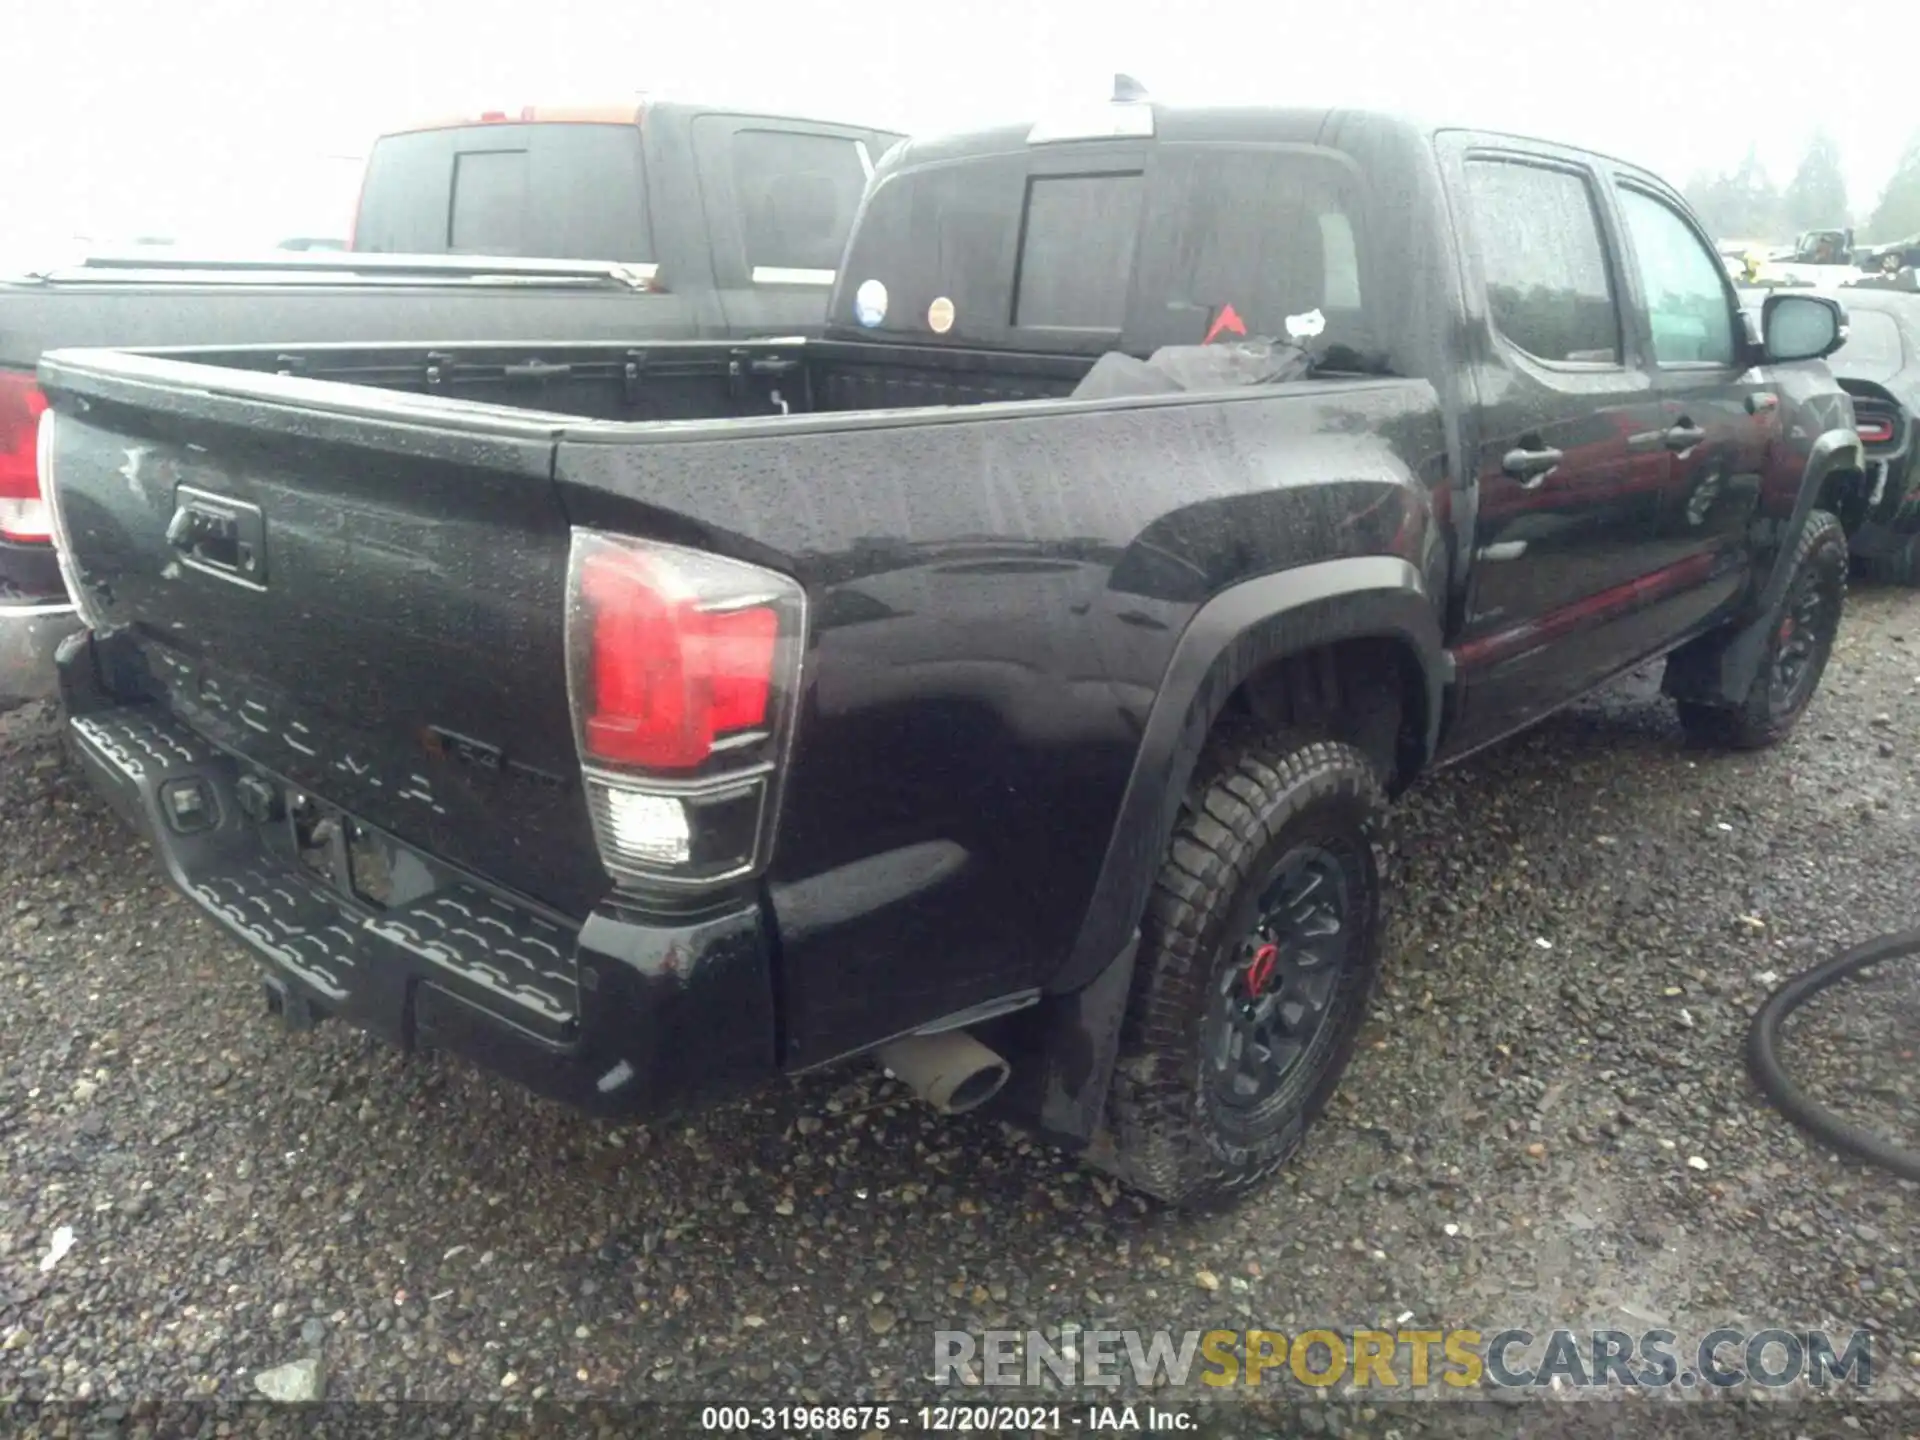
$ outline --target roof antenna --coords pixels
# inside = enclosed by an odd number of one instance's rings
[[[1140,102],[1148,99],[1148,93],[1144,85],[1132,76],[1122,73],[1116,73],[1114,82],[1113,101],[1117,103]]]

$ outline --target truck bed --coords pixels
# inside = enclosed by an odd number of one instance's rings
[[[457,401],[546,416],[619,422],[735,420],[809,414],[939,407],[1066,397],[1093,363],[1086,357],[931,351],[860,343],[771,339],[763,341],[557,342],[500,341],[423,344],[324,343],[115,349],[116,364],[137,368],[144,359],[163,364],[155,374],[182,375],[176,364],[192,365],[195,383],[214,393],[269,395],[344,413],[384,401],[370,391]],[[261,376],[323,382],[285,387]]]

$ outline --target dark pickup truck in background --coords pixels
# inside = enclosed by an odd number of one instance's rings
[[[51,649],[75,624],[52,559],[34,466],[33,428],[42,403],[31,373],[43,351],[60,347],[410,342],[427,346],[478,338],[544,344],[596,340],[626,341],[641,366],[646,344],[664,339],[803,336],[820,330],[837,260],[874,163],[901,136],[869,127],[668,103],[502,113],[437,123],[380,138],[369,156],[354,232],[354,254],[323,252],[221,261],[162,252],[97,259],[0,282],[0,703],[51,694]],[[537,402],[539,366],[517,373]]]
[[[902,135],[866,126],[740,113],[684,103],[648,102],[621,106],[527,107],[431,122],[383,136],[370,151],[349,245],[354,252],[514,256],[618,261],[659,273],[671,293],[708,296],[709,309],[685,338],[711,334],[768,336],[818,328],[855,212],[876,165]]]
[[[634,378],[619,344],[457,346],[432,394],[418,346],[246,349],[49,355],[39,371],[54,412],[39,433],[70,583],[88,625],[57,657],[72,744],[93,783],[150,836],[174,881],[260,956],[270,1005],[295,1025],[338,1013],[402,1045],[445,1047],[599,1113],[655,1114],[867,1053],[945,1110],[993,1102],[1164,1200],[1243,1189],[1285,1160],[1343,1072],[1379,961],[1387,797],[1655,656],[1694,738],[1750,748],[1785,736],[1817,688],[1844,606],[1846,548],[1829,506],[1864,464],[1849,403],[1824,366],[1845,321],[1834,299],[1786,291],[1766,301],[1762,344],[1699,225],[1671,188],[1633,166],[1552,145],[1347,111],[1174,109],[1120,100],[1089,118],[896,147],[869,188],[818,343],[660,346]],[[535,363],[550,377],[535,401],[501,377]]]

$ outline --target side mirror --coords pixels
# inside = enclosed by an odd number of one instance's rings
[[[1766,360],[1777,362],[1791,362],[1824,359],[1840,349],[1849,334],[1846,312],[1840,303],[1828,296],[1776,292],[1768,296],[1763,304],[1761,326]]]

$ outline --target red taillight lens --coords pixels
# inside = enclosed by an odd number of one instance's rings
[[[571,541],[566,632],[569,695],[584,786],[601,859],[616,882],[699,888],[752,874],[767,863],[789,732],[795,717],[805,620],[805,594],[793,579],[774,571],[682,547],[576,528]]]
[[[1894,426],[1890,420],[1878,418],[1858,420],[1856,428],[1861,440],[1868,444],[1883,444],[1892,440],[1894,433]]]
[[[784,577],[769,594],[768,572],[686,552],[602,539],[579,556],[574,587],[585,652],[577,655],[577,673],[589,683],[576,688],[584,759],[657,771],[688,771],[703,766],[724,743],[747,744],[770,733],[779,648]]]
[[[704,612],[696,600],[671,596],[631,558],[595,557],[582,570],[582,598],[592,613],[592,691],[584,724],[586,748],[593,759],[660,770],[692,769],[707,761],[719,737],[765,725],[779,616],[766,606],[721,613]]]
[[[51,537],[50,519],[40,486],[37,461],[38,420],[48,404],[30,374],[0,370],[0,535],[12,541],[47,542]]]
[[[729,613],[706,615],[705,645],[711,682],[711,711],[713,732],[720,736],[764,727],[767,720],[779,619],[773,608],[756,606]]]

